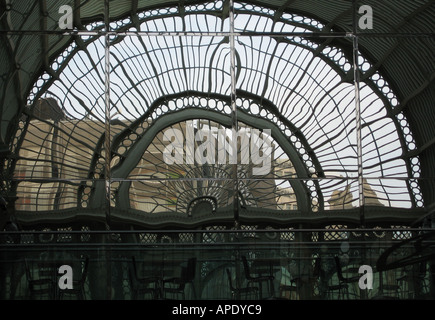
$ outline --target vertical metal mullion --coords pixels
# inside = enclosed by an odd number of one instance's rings
[[[358,50],[358,36],[354,35],[353,38],[353,48],[354,56],[353,54],[354,64],[354,75],[355,97],[355,112],[356,118],[357,152],[358,178],[359,194],[359,206],[361,210],[361,214],[360,219],[362,226],[364,225],[364,210],[362,210],[364,203],[363,177],[362,145],[361,120],[360,95],[359,81],[359,74],[358,59],[359,55]]]
[[[356,130],[357,146],[357,155],[358,177],[359,203],[360,225],[361,228],[365,228],[365,210],[364,206],[365,202],[364,195],[363,174],[362,145],[361,118],[360,95],[360,88],[359,84],[360,80],[360,71],[358,61],[359,56],[358,39],[358,18],[357,14],[358,10],[358,0],[354,0],[353,3],[353,45],[353,63],[354,75],[355,97]],[[361,263],[365,263],[367,252],[365,242],[365,234],[363,231],[360,246],[361,248],[360,253]],[[368,299],[367,290],[360,290],[362,299]]]
[[[106,222],[109,227],[110,225],[110,178],[111,174],[110,165],[111,159],[110,122],[110,37],[109,4],[109,0],[105,0],[105,67],[105,142],[104,146],[105,156],[105,191],[106,206],[105,210],[106,214]]]
[[[360,72],[358,63],[359,53],[358,45],[357,18],[357,1],[353,1],[353,33],[352,37],[353,41],[353,62],[354,76],[355,98],[356,131],[357,155],[358,179],[359,200],[360,222],[361,227],[364,227],[365,223],[364,206],[365,201],[364,197],[363,180],[363,171],[362,148],[361,116],[360,99],[360,89],[359,85],[360,79]]]
[[[237,134],[232,138],[232,143],[236,143],[236,150],[238,150],[238,141],[237,137],[238,127],[237,111],[236,102],[236,87],[235,44],[234,11],[234,0],[229,0],[229,8],[230,30],[230,60],[231,66],[230,65],[231,84],[231,110],[232,128],[233,136],[235,132]],[[238,171],[238,161],[237,161],[232,165],[233,195],[233,207],[234,213],[235,227],[238,228],[239,224],[239,194]],[[236,160],[238,159],[238,156],[236,155]]]
[[[109,0],[105,0],[104,3],[105,37],[105,142],[104,146],[105,154],[105,170],[104,168],[105,176],[105,202],[106,224],[106,230],[110,230],[111,226],[110,197],[110,180],[111,172],[110,168],[111,158],[110,111],[110,23]],[[111,249],[108,245],[105,250],[103,250],[106,263],[106,299],[109,300],[112,298],[112,272]],[[111,241],[106,238],[104,241]],[[107,237],[111,237],[108,232]]]

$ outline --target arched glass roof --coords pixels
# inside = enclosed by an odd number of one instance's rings
[[[425,105],[431,93],[430,53],[427,49],[433,41],[426,23],[419,23],[433,8],[428,1],[419,1],[405,8],[400,21],[420,16],[405,27],[386,19],[375,34],[369,30],[358,35],[356,10],[359,3],[337,1],[328,6],[321,0],[315,9],[304,2],[255,4],[222,1],[206,3],[159,3],[111,4],[106,12],[96,2],[88,1],[74,10],[74,30],[59,34],[57,3],[45,2],[46,19],[39,23],[30,19],[18,27],[18,16],[31,16],[32,6],[6,4],[2,20],[9,44],[3,50],[14,51],[19,69],[18,86],[5,77],[13,71],[3,70],[3,141],[7,142],[14,157],[5,158],[5,174],[13,178],[4,184],[6,198],[12,199],[17,219],[30,225],[43,221],[69,221],[78,217],[121,223],[134,223],[140,226],[177,225],[188,226],[211,223],[229,223],[237,218],[245,222],[260,221],[290,225],[306,221],[318,223],[410,223],[426,213],[431,200],[424,196],[430,185],[427,155],[431,149],[430,126],[416,126],[419,110],[412,104]],[[209,130],[211,140],[218,138],[219,132],[227,134],[224,141],[238,144],[238,160],[254,146],[230,135],[235,132],[248,132],[246,141],[251,141],[255,130],[270,132],[270,169],[263,175],[252,175],[253,163],[217,163],[217,154],[204,163],[186,164],[189,127],[194,135]],[[169,131],[181,142],[184,162],[169,166],[163,156],[170,142],[162,138]],[[40,66],[34,65],[25,48],[32,48],[29,31],[41,31],[41,45],[34,46],[36,52],[48,54]],[[400,74],[412,63],[426,71],[413,77],[420,86],[406,92],[408,78]],[[419,44],[421,59],[410,59],[405,45],[413,41]],[[387,16],[388,9],[398,16],[400,11],[373,4],[374,12]],[[21,89],[20,100],[12,101],[12,87]],[[204,145],[202,138],[193,141],[194,151]],[[15,112],[14,103],[21,104],[22,114]],[[408,57],[402,68],[396,66]],[[8,129],[15,122],[17,130]]]

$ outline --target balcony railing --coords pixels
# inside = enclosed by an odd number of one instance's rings
[[[193,230],[107,231],[34,231],[4,232],[0,234],[0,277],[1,299],[191,299],[203,300],[218,299],[327,299],[434,299],[435,238],[433,229],[352,229],[268,230]]]

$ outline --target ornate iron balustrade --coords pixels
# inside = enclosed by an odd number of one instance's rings
[[[295,229],[248,229],[242,230],[201,230],[95,231],[81,232],[67,231],[55,231],[2,232],[1,237],[1,277],[2,299],[120,299],[124,300],[165,298],[176,299],[260,299],[264,298],[285,299],[421,299],[434,297],[434,240],[433,231],[422,229],[347,229],[339,228],[303,230]],[[184,279],[183,275],[189,274],[186,263],[192,258],[196,261],[192,278],[183,285],[180,291],[174,291],[174,285],[167,279]],[[80,261],[72,268],[70,280],[74,280],[75,290],[65,289],[68,274],[55,269],[48,271],[47,265],[67,265]],[[247,260],[250,273],[269,277],[265,284],[247,279],[242,259]],[[50,279],[50,290],[36,290],[31,280],[45,280]],[[386,261],[394,268],[380,264]],[[420,258],[412,261],[405,257]],[[239,290],[246,288],[254,290]]]

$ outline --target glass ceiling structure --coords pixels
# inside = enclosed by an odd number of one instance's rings
[[[96,231],[119,232],[119,242],[132,240],[121,231],[187,231],[164,236],[172,242],[188,234],[200,242],[217,241],[215,237],[200,240],[186,230],[311,230],[366,228],[400,229],[433,227],[431,216],[434,204],[434,43],[433,38],[435,7],[431,1],[291,1],[123,1],[64,0],[24,1],[1,0],[0,88],[1,194],[4,206],[1,218],[2,229],[24,232],[87,232]],[[417,234],[403,231],[396,240],[411,239]],[[151,242],[154,235],[143,233],[139,241]],[[328,233],[328,237],[341,240],[343,233]]]

